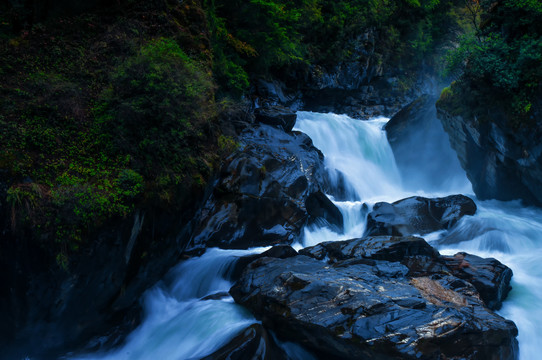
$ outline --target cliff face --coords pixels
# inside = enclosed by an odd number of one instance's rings
[[[522,199],[526,204],[542,205],[542,145],[539,140],[542,133],[542,114],[541,110],[542,97],[535,102],[533,114],[534,121],[531,125],[513,126],[511,121],[504,112],[497,108],[488,109],[488,120],[480,121],[450,104],[444,96],[437,104],[438,116],[450,138],[451,145],[456,151],[461,164],[473,186],[476,195],[481,199],[490,199],[507,200]]]
[[[276,75],[271,79],[259,79],[255,82],[254,93],[259,99],[260,103],[278,104],[308,111],[341,113],[356,118],[366,119],[377,116],[392,116],[403,107],[423,94],[436,94],[439,87],[435,68],[418,63],[414,66],[406,60],[400,61],[396,59],[401,50],[391,47],[381,29],[369,28],[359,30],[360,34],[348,41],[349,55],[331,64],[311,64],[307,72],[301,76],[293,71]],[[279,80],[287,78],[291,81]]]
[[[542,163],[540,139],[542,115],[542,90],[541,86],[542,72],[542,4],[538,1],[479,1],[481,21],[471,35],[464,38],[449,59],[458,66],[461,73],[451,87],[444,90],[438,103],[439,115],[462,164],[479,198],[504,200],[521,199],[530,204],[542,205]]]

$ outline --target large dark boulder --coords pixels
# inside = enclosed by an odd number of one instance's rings
[[[254,113],[256,122],[269,125],[280,128],[288,132],[292,130],[297,120],[297,116],[295,112],[288,108],[278,105],[271,105],[262,107],[255,109]]]
[[[240,148],[225,163],[217,181],[213,194],[200,211],[191,246],[197,248],[216,246],[227,248],[244,248],[277,244],[289,244],[298,238],[302,229],[309,221],[320,220],[342,230],[342,216],[335,206],[322,192],[328,188],[329,179],[324,166],[322,153],[313,146],[312,141],[307,135],[299,132],[287,133],[281,129],[266,125],[258,125],[247,129],[239,136]]]
[[[496,107],[487,109],[487,118],[483,120],[474,118],[468,114],[468,109],[454,108],[444,101],[439,101],[437,105],[439,118],[450,138],[451,145],[457,153],[459,160],[469,179],[472,184],[474,192],[479,199],[494,199],[506,201],[520,199],[529,204],[542,206],[542,145],[540,141],[542,134],[542,123],[538,120],[542,118],[542,94],[533,105],[534,112],[531,121],[526,124],[517,125],[506,115],[505,111]]]
[[[318,354],[320,358],[417,359],[438,359],[451,358],[474,359],[515,359],[517,355],[517,326],[486,308],[475,287],[467,281],[451,275],[443,263],[443,270],[422,276],[410,274],[410,269],[401,262],[384,260],[389,255],[390,259],[400,258],[397,251],[384,250],[394,247],[409,255],[405,258],[426,258],[438,261],[438,255],[419,244],[420,240],[410,238],[403,241],[398,238],[381,237],[385,244],[378,246],[378,239],[359,239],[343,242],[333,250],[343,254],[342,259],[331,259],[329,263],[302,255],[285,259],[261,258],[250,264],[239,281],[230,291],[235,300],[248,308],[261,320],[263,325],[283,337],[297,342]],[[372,241],[377,251],[364,251],[365,241]]]
[[[367,224],[365,232],[365,236],[376,235],[387,235],[404,236],[417,234],[422,235],[441,230],[447,230],[454,226],[464,215],[473,215],[476,211],[476,206],[473,200],[463,195],[451,195],[443,198],[427,198],[416,196],[400,200],[393,203],[380,202],[375,204],[372,211],[367,215]]]

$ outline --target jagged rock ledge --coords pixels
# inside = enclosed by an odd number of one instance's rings
[[[296,114],[283,107],[271,107],[258,112],[256,119],[259,123],[246,127],[239,136],[239,149],[224,163],[211,196],[198,213],[190,248],[220,247],[244,249],[257,246],[267,246],[277,244],[290,244],[297,239],[305,225],[317,221],[325,223],[340,232],[344,224],[342,214],[324,193],[332,193],[329,177],[323,162],[323,154],[314,146],[310,137],[303,133],[291,130],[296,118]]]

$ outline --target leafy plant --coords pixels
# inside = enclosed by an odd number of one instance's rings
[[[459,46],[447,55],[447,74],[454,74],[460,81],[456,86],[455,96],[472,99],[473,93],[478,94],[477,103],[488,103],[495,101],[508,113],[516,124],[528,119],[533,109],[532,104],[540,87],[542,79],[542,6],[539,1],[523,0],[507,0],[500,3],[491,4],[485,0],[480,6],[484,20],[480,25],[475,27],[461,39]],[[476,86],[477,92],[468,89]]]
[[[103,93],[102,101],[95,107],[96,116],[104,131],[108,132],[118,152],[131,155],[140,172],[148,178],[168,167],[182,172],[186,164],[186,160],[192,151],[191,146],[204,136],[203,129],[213,114],[212,102],[214,87],[210,76],[171,39],[159,38],[143,46],[137,54],[119,66],[112,77],[112,87]]]

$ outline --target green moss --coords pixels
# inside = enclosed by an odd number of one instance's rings
[[[240,144],[231,137],[230,136],[220,135],[218,138],[218,148],[220,152],[223,156],[226,156],[230,154],[236,150],[240,147]]]
[[[18,36],[0,37],[0,68],[3,72],[0,88],[0,177],[9,187],[7,199],[0,199],[10,205],[13,230],[32,234],[36,245],[48,250],[62,268],[68,269],[71,254],[88,246],[88,234],[106,222],[128,216],[134,208],[144,206],[181,207],[185,204],[177,200],[188,194],[193,196],[192,187],[204,186],[213,169],[217,154],[217,135],[215,125],[214,84],[212,78],[203,12],[194,1],[168,5],[165,11],[158,3],[135,2],[122,13],[85,14],[41,23]]]

